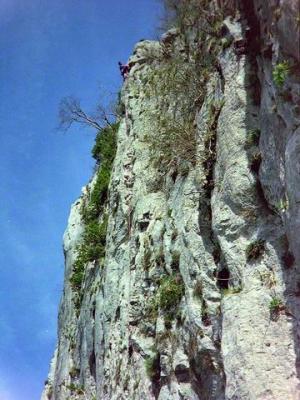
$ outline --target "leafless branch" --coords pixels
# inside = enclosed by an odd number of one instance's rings
[[[111,125],[111,122],[105,108],[100,105],[98,106],[95,114],[87,114],[82,108],[78,99],[72,96],[68,96],[63,98],[60,103],[59,110],[59,130],[67,131],[73,124],[73,123],[77,123],[91,127],[98,131],[102,129],[106,124]]]

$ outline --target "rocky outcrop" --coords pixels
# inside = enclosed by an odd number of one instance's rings
[[[300,400],[299,364],[300,278],[299,271],[300,255],[299,168],[300,130],[299,25],[296,1],[256,1],[244,1],[242,7],[220,4],[224,11],[216,36],[203,38],[195,26],[172,30],[164,35],[161,42],[143,41],[137,44],[130,60],[131,70],[122,90],[122,115],[117,135],[117,150],[111,175],[108,194],[98,218],[100,224],[105,214],[109,214],[106,237],[105,258],[86,263],[80,290],[80,303],[70,280],[85,230],[82,208],[89,200],[96,178],[84,189],[81,198],[73,205],[64,239],[64,249],[66,261],[64,292],[59,311],[58,345],[42,399],[57,400],[71,399],[132,400],[156,399],[217,400]],[[184,81],[175,79],[170,96],[161,83],[159,92],[153,95],[153,81],[162,79],[161,68],[180,56],[183,61]],[[191,93],[199,85],[199,94],[194,100],[193,137],[185,136],[186,126],[181,115],[189,103]],[[206,51],[200,57],[205,58],[215,52],[212,68],[200,69],[192,76],[184,66],[193,64],[199,47]],[[176,115],[170,133],[175,142],[161,148],[160,156],[154,140],[167,131],[164,115]],[[193,76],[194,86],[185,86]],[[179,125],[183,127],[179,136],[175,133]],[[178,154],[171,153],[178,145]],[[191,157],[191,141],[194,149]]]

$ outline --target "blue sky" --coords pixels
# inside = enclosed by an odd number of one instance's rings
[[[0,400],[38,400],[48,372],[49,364],[56,342],[56,325],[58,305],[62,290],[63,272],[62,237],[66,224],[71,203],[79,196],[81,188],[88,180],[92,172],[93,162],[90,153],[94,137],[93,132],[76,128],[67,134],[56,132],[58,104],[61,98],[68,95],[74,95],[82,99],[83,106],[88,109],[93,107],[100,95],[100,88],[115,92],[121,83],[117,62],[128,58],[136,42],[141,38],[154,38],[160,9],[157,0],[0,0],[0,197],[1,201],[0,212],[1,229],[0,256]]]

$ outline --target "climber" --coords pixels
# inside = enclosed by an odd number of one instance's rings
[[[119,61],[118,63],[121,74],[123,78],[124,81],[128,76],[130,69],[129,65],[128,64],[124,64],[124,65]]]

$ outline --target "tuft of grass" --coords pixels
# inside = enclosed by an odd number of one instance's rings
[[[247,134],[245,145],[246,147],[257,146],[258,146],[259,142],[260,135],[261,133],[260,129],[251,129]]]
[[[267,286],[266,287],[270,288],[270,289],[276,286],[276,278],[274,272],[270,270],[267,270],[260,273],[260,277],[263,284]]]
[[[259,239],[249,244],[246,250],[246,255],[247,261],[250,261],[255,260],[262,256],[262,255],[265,251],[265,241],[261,239]]]
[[[177,314],[179,304],[183,296],[185,291],[184,286],[182,279],[179,274],[174,274],[167,276],[163,277],[160,281],[160,285],[155,296],[151,300],[146,309],[147,315],[148,318],[153,321],[157,318],[160,309],[163,313],[165,318],[165,322],[169,325],[173,321]]]
[[[223,39],[222,37],[221,44],[222,50],[224,50],[229,47],[230,47],[233,41],[233,38],[225,37]]]
[[[288,61],[283,61],[283,62],[276,64],[274,68],[272,73],[273,79],[277,87],[281,87],[283,86],[290,71],[290,65]]]
[[[289,207],[289,203],[287,198],[286,197],[281,199],[275,204],[275,207],[278,213],[279,212],[285,212],[287,211]]]
[[[172,319],[174,318],[177,311],[177,308],[184,294],[184,285],[182,279],[179,275],[175,274],[174,275],[168,276],[162,279],[160,287],[158,293],[158,301],[159,307],[166,315]]]
[[[173,52],[168,59],[163,61],[158,65],[152,68],[146,87],[146,97],[151,98],[155,97],[161,109],[161,114],[158,119],[155,111],[147,111],[148,118],[152,123],[148,125],[151,129],[145,138],[149,145],[150,152],[153,163],[160,166],[161,170],[165,173],[172,169],[177,171],[181,176],[185,176],[189,173],[190,166],[195,164],[197,155],[197,136],[195,124],[195,118],[196,112],[202,104],[205,96],[206,84],[211,66],[201,65],[196,56],[192,58],[188,62],[183,54]],[[205,62],[202,57],[201,62]]]
[[[282,300],[278,297],[273,296],[269,304],[269,309],[271,313],[279,313],[284,307]]]
[[[213,3],[206,0],[163,0],[168,22],[177,27],[177,32],[184,45],[184,50],[174,40],[162,42],[161,53],[156,62],[151,64],[151,70],[144,85],[146,98],[157,100],[157,106],[154,111],[150,109],[146,112],[149,120],[149,130],[145,135],[145,141],[148,142],[153,164],[159,165],[163,175],[174,171],[181,177],[187,176],[190,170],[199,160],[199,155],[197,151],[198,139],[195,120],[196,113],[201,107],[205,98],[207,90],[207,82],[218,68],[218,55],[222,48],[231,44],[225,39],[221,41],[223,16],[222,12],[214,7]],[[206,166],[208,170],[209,186],[212,182],[210,171],[213,167],[215,148],[208,146],[215,143],[216,119],[218,115],[218,111],[209,127],[212,138],[207,138],[206,155],[209,159]],[[193,44],[188,38],[190,30],[196,34],[197,39]],[[158,107],[162,111],[159,119],[156,114]]]

